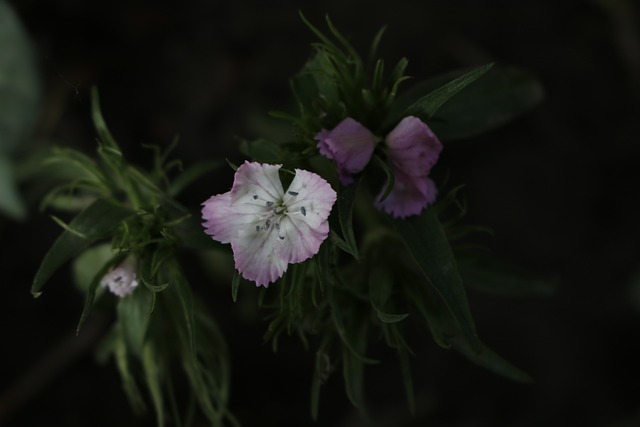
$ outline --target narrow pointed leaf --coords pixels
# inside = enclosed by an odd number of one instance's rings
[[[461,278],[457,270],[456,262],[443,229],[437,217],[434,209],[427,209],[423,214],[402,220],[392,220],[395,228],[398,232],[427,280],[436,290],[458,325],[464,336],[469,342],[473,350],[480,351],[480,343],[476,333],[474,324]]]
[[[146,289],[141,288],[135,290],[132,294],[119,300],[117,308],[118,322],[120,327],[128,349],[139,358],[142,358],[143,350],[151,317],[152,299],[152,293]]]
[[[392,116],[391,125],[399,120],[403,117],[410,116],[416,116],[426,121],[434,115],[442,105],[464,88],[484,75],[494,64],[487,64],[487,65],[477,68],[455,79],[422,97],[399,114]]]
[[[358,249],[353,228],[353,209],[358,185],[358,181],[356,183],[346,186],[341,185],[339,189],[337,205],[340,224],[343,238],[349,249],[349,253],[359,260]]]
[[[36,274],[32,285],[31,292],[36,297],[40,295],[44,285],[54,272],[66,262],[80,253],[95,242],[106,237],[124,220],[136,214],[135,213],[111,202],[99,199],[82,211],[69,223],[69,227],[78,233],[64,231],[54,243],[45,256]],[[78,234],[87,236],[86,239],[79,238]]]

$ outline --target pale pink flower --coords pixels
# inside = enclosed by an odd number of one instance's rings
[[[206,233],[221,243],[230,243],[233,251],[236,268],[245,279],[253,281],[259,286],[267,286],[281,277],[287,269],[288,264],[299,263],[314,256],[329,233],[328,218],[337,194],[326,181],[314,173],[298,169],[288,189],[284,191],[279,175],[280,165],[274,165],[246,162],[236,170],[232,188],[229,192],[214,196],[203,203],[202,214]]]
[[[394,217],[401,218],[419,214],[423,209],[435,201],[437,190],[433,181],[427,177],[438,159],[442,148],[442,144],[428,126],[418,118],[411,116],[407,116],[385,137],[385,142],[388,159],[394,175],[394,186],[387,198],[381,201],[382,191],[375,202],[377,206]]]
[[[363,170],[370,160],[378,140],[376,136],[364,126],[352,118],[347,117],[331,130],[324,129],[316,135],[314,139],[318,142],[317,146],[321,154],[337,163],[340,182],[345,185],[353,183],[353,175]]]
[[[102,287],[108,288],[110,292],[122,298],[131,294],[139,284],[135,271],[135,262],[126,261],[121,264],[109,272],[102,278],[100,283]]]

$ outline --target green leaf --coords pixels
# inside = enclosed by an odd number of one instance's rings
[[[327,379],[331,371],[331,363],[328,355],[325,351],[327,346],[325,342],[316,353],[313,376],[312,379],[310,399],[311,401],[311,415],[313,420],[317,422],[319,410],[320,389]]]
[[[142,357],[142,363],[146,381],[156,414],[157,427],[164,427],[164,402],[162,390],[163,376],[164,369],[161,365],[161,361],[157,351],[151,343],[147,342],[144,346]]]
[[[92,97],[91,99],[92,103],[92,117],[94,125],[104,149],[113,155],[117,158],[122,158],[122,153],[117,143],[110,132],[103,117],[100,106],[98,90],[96,87],[92,87],[91,93]]]
[[[410,411],[413,414],[415,414],[415,398],[413,385],[411,368],[410,364],[408,351],[403,348],[399,348],[397,354],[402,373],[403,381],[405,388],[405,392],[407,399]]]
[[[280,145],[265,139],[252,140],[254,141],[243,140],[240,145],[240,151],[254,161],[265,163],[283,163],[283,154]]]
[[[557,287],[556,279],[544,278],[520,268],[503,262],[492,256],[477,254],[467,254],[457,257],[459,269],[465,284],[481,291],[496,295],[512,297],[549,296],[553,294]]]
[[[131,211],[106,200],[99,199],[81,212],[68,224],[76,232],[64,231],[54,243],[45,256],[36,274],[32,285],[31,292],[34,297],[38,297],[41,293],[44,285],[54,272],[66,262],[80,253],[95,242],[108,236],[121,222],[135,214]],[[84,235],[87,239],[82,239],[77,235]]]
[[[20,145],[29,134],[37,116],[37,112],[40,96],[40,84],[35,64],[32,48],[26,33],[9,3],[4,0],[0,0],[0,53],[0,107],[0,154],[10,155],[17,152]],[[0,206],[10,204],[0,202]],[[4,184],[4,175],[0,181]],[[4,201],[1,192],[0,200]]]
[[[123,388],[131,406],[135,413],[140,414],[144,412],[146,408],[145,404],[131,369],[129,356],[124,338],[121,333],[120,334],[116,327],[116,335],[114,338],[114,353],[116,364],[120,374]]]
[[[138,358],[142,358],[145,343],[151,316],[151,312],[153,301],[152,293],[141,286],[130,295],[120,299],[117,306],[118,322],[120,327],[128,349]]]
[[[509,66],[495,66],[483,78],[476,83],[467,87],[438,110],[437,119],[431,122],[431,129],[441,138],[451,140],[471,137],[503,125],[538,105],[544,99],[544,91],[541,84],[532,73],[517,67]]]
[[[220,160],[205,160],[194,164],[188,168],[172,181],[169,188],[169,196],[175,197],[191,184],[204,175],[209,173],[218,168],[223,164]]]
[[[494,64],[488,64],[475,69],[455,79],[422,97],[399,114],[392,114],[390,119],[388,125],[392,126],[403,117],[410,116],[416,116],[426,121],[436,113],[442,105],[464,88],[475,81],[489,71]]]
[[[12,166],[8,158],[0,151],[0,211],[7,215],[14,220],[21,220],[25,218],[26,214],[26,208],[22,199],[18,192],[17,185],[15,180]],[[2,135],[0,135],[0,140],[2,139]]]
[[[438,219],[434,209],[427,209],[423,214],[402,220],[396,219],[391,221],[405,243],[409,251],[427,280],[436,290],[473,350],[480,351],[480,342],[477,336],[462,281],[457,269],[456,262],[441,224]]]
[[[241,281],[241,279],[240,275],[238,271],[234,271],[232,282],[232,298],[233,302],[237,302],[237,298],[239,286]]]
[[[75,259],[73,265],[73,274],[76,285],[79,288],[85,293],[85,304],[79,321],[76,330],[76,335],[78,335],[92,309],[100,281],[109,270],[124,260],[127,254],[122,253],[112,255],[110,244],[104,244],[87,250]]]
[[[394,279],[389,268],[385,266],[371,265],[369,268],[369,291],[371,304],[377,313],[379,320],[385,323],[395,323],[401,321],[410,315],[408,313],[394,314],[388,313],[383,309],[390,297],[394,283]]]
[[[347,186],[340,185],[338,193],[337,208],[340,225],[344,241],[348,247],[348,251],[357,261],[359,258],[358,249],[353,228],[353,210],[355,198],[358,186],[358,182]]]

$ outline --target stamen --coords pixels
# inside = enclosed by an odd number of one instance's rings
[[[295,197],[300,193],[292,191],[288,191],[288,195],[289,194],[294,197]]]
[[[253,197],[254,200],[256,200],[260,197],[258,195],[254,194]]]
[[[265,224],[265,229],[269,229],[269,228],[271,224],[271,220],[269,219],[268,218]]]
[[[274,203],[274,202],[271,201],[267,201],[266,204],[267,207],[272,207]]]
[[[300,209],[300,213],[301,212],[303,216],[306,216],[306,209],[303,205]]]
[[[279,237],[280,240],[284,240],[285,237],[281,235]]]
[[[259,232],[260,231],[260,227],[261,226],[257,225],[255,226],[256,232]]]

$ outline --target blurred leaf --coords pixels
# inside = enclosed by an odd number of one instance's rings
[[[7,215],[14,220],[21,220],[25,218],[26,213],[26,209],[21,197],[18,192],[16,180],[15,182],[13,169],[9,160],[1,151],[0,154],[0,211]],[[2,139],[2,135],[0,135],[0,142]]]
[[[45,256],[36,274],[32,285],[31,292],[37,298],[42,292],[43,286],[55,271],[66,262],[80,253],[96,241],[106,237],[124,220],[134,215],[131,211],[113,203],[99,199],[81,212],[70,222],[69,226],[74,232],[65,230],[53,244]],[[78,237],[83,234],[86,238]]]
[[[414,391],[411,368],[409,358],[409,354],[407,350],[403,348],[399,348],[397,354],[402,373],[403,381],[405,388],[405,392],[407,399],[410,411],[413,414],[415,414],[415,398]]]
[[[110,244],[102,244],[88,249],[74,259],[72,266],[72,270],[74,281],[78,288],[85,294],[86,294],[96,274],[113,256]]]
[[[377,313],[379,320],[385,323],[393,323],[401,321],[408,317],[409,313],[394,314],[386,312],[384,307],[390,297],[394,281],[391,271],[387,265],[378,264],[369,266],[369,291],[371,304]]]
[[[103,117],[100,106],[99,95],[97,87],[92,87],[91,91],[92,113],[92,117],[94,124],[94,126],[98,134],[100,142],[103,144],[103,148],[117,157],[121,159],[122,155],[120,148],[110,132]]]
[[[433,290],[429,289],[431,295],[426,298],[428,307],[428,320],[430,328],[440,337],[436,338],[444,341],[471,361],[495,373],[515,381],[527,383],[532,381],[530,376],[501,357],[478,340],[472,342],[468,339],[449,309],[445,305],[443,301],[435,295]]]
[[[396,219],[392,220],[393,224],[429,283],[435,288],[473,349],[480,351],[480,343],[476,333],[474,324],[461,278],[457,270],[456,262],[443,229],[437,217],[434,209],[428,209],[420,215],[401,220]]]
[[[356,182],[348,186],[340,185],[338,193],[337,207],[339,220],[344,241],[347,245],[348,251],[356,260],[359,258],[357,245],[353,229],[353,210],[355,198],[358,186],[358,180]]]
[[[171,182],[169,190],[169,196],[175,197],[191,184],[204,175],[218,168],[222,165],[222,161],[215,159],[217,160],[204,160],[194,164],[185,170]]]
[[[164,426],[164,402],[162,390],[163,379],[162,375],[165,369],[161,365],[157,351],[151,343],[147,341],[144,345],[142,356],[142,363],[146,381],[156,414],[157,427],[161,427]]]
[[[364,409],[364,360],[357,354],[364,354],[366,350],[366,325],[364,325],[354,334],[350,334],[349,340],[353,349],[345,347],[343,349],[343,372],[347,396],[354,406],[362,410]]]
[[[124,338],[118,329],[113,342],[114,344],[114,353],[115,359],[121,378],[123,388],[131,406],[135,413],[140,414],[144,412],[146,408],[144,401],[137,384],[130,366],[130,360]]]
[[[517,67],[505,66],[498,66],[489,71],[481,80],[463,90],[449,102],[442,106],[437,115],[437,119],[432,122],[431,128],[438,136],[444,139],[458,139],[467,138],[504,125],[518,116],[538,105],[544,99],[544,91],[542,86],[532,73]]]
[[[525,270],[503,262],[496,258],[488,255],[470,254],[457,257],[460,274],[466,284],[484,292],[502,296],[516,297],[537,296],[551,296],[557,288],[556,280],[541,277]]]
[[[389,125],[392,126],[405,116],[416,116],[427,122],[439,109],[446,102],[467,86],[474,82],[485,74],[494,64],[487,64],[462,75],[423,96],[404,110],[399,112],[394,109],[397,113],[390,115]]]
[[[80,333],[81,328],[91,312],[97,292],[100,290],[99,285],[101,280],[108,271],[124,260],[126,254],[122,253],[113,255],[110,244],[104,244],[87,250],[73,260],[73,275],[75,284],[85,295],[85,304],[79,321],[76,330],[76,336]]]
[[[264,139],[260,139],[251,141],[243,140],[240,145],[240,151],[254,161],[265,163],[283,163],[283,157],[280,145]]]
[[[137,358],[142,358],[143,354],[143,349],[151,316],[152,300],[152,293],[143,287],[139,287],[130,295],[119,299],[117,307],[118,323],[128,348]]]
[[[5,0],[0,0],[0,53],[0,106],[0,155],[17,152],[19,146],[28,135],[37,115],[37,109],[39,101],[40,87],[30,43],[27,36],[11,6]]]
[[[325,351],[327,346],[327,341],[325,341],[316,353],[313,376],[312,377],[311,394],[310,398],[311,402],[311,415],[313,420],[317,421],[319,410],[320,388],[326,382],[331,370],[331,363],[328,355]]]
[[[495,65],[480,79],[473,84],[466,87],[442,106],[429,124],[438,137],[444,140],[460,139],[470,137],[498,127],[505,124],[539,104],[544,97],[544,91],[542,85],[532,73],[522,68],[506,65]],[[398,97],[397,102],[393,108],[404,109],[419,99],[420,94],[431,92],[451,80],[462,74],[459,70],[417,84],[407,92]]]

